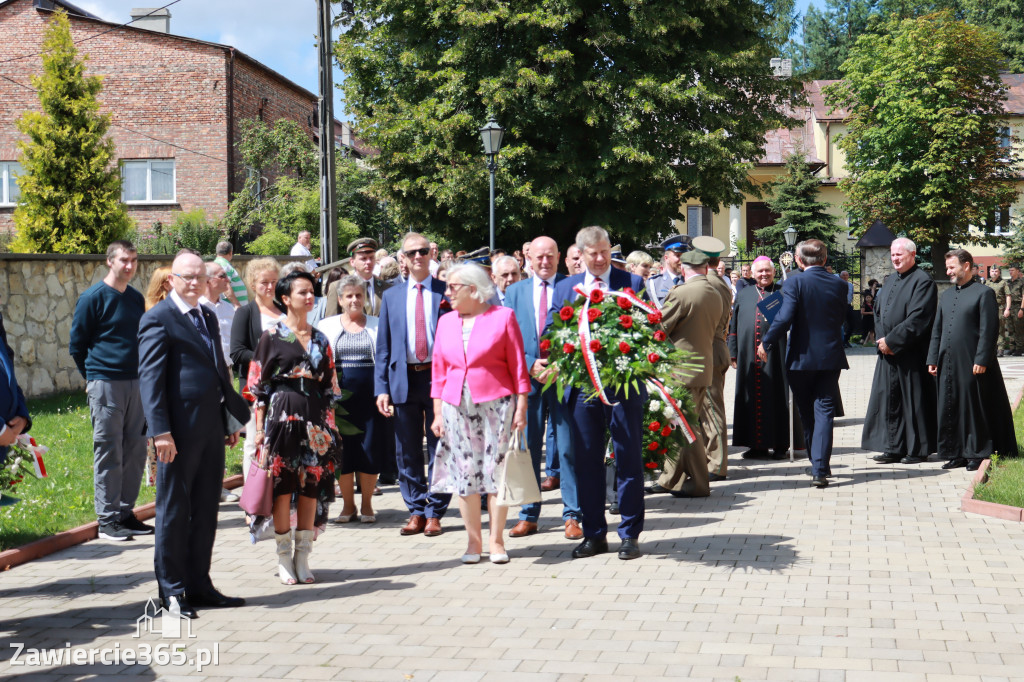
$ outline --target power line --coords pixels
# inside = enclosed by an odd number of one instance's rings
[[[75,45],[79,45],[99,37],[116,30],[126,27],[140,19],[142,19],[180,2],[182,0],[171,0],[173,1],[162,7],[154,9],[144,15],[132,18],[132,20],[110,28],[87,38],[72,43]],[[34,53],[22,55],[2,60],[0,60],[0,64],[21,60],[44,54],[46,50]],[[76,14],[72,16],[84,16]]]

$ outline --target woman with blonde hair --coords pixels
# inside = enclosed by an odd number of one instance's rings
[[[145,295],[145,310],[147,311],[160,302],[165,299],[171,290],[170,278],[172,274],[172,268],[169,266],[164,266],[156,269],[152,274]]]
[[[651,271],[654,264],[653,258],[647,253],[642,251],[637,250],[630,253],[626,259],[626,267],[627,271],[639,276],[645,281],[650,277]]]

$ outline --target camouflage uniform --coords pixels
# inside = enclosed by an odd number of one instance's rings
[[[1005,288],[1006,280],[1001,278],[995,279],[989,278],[983,281],[984,285],[992,289],[996,297],[998,306],[999,329],[998,342],[998,352],[1000,356],[1012,352],[1004,345],[1007,343],[1005,331],[1006,325],[1006,319],[1002,316],[1005,309],[1005,300],[1006,292]]]
[[[999,349],[1005,354],[1021,355],[1024,350],[1024,320],[1018,317],[1024,295],[1024,278],[1002,280],[1002,290],[996,292],[999,300],[1000,312],[1000,336]],[[1010,297],[1010,318],[1002,316],[1006,309],[1006,296]]]

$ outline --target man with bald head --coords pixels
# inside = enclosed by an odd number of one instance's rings
[[[548,309],[553,299],[554,286],[566,277],[557,272],[560,253],[554,239],[542,235],[530,243],[529,260],[534,274],[532,278],[511,284],[506,291],[504,305],[514,310],[524,342],[525,354],[532,381],[529,395],[526,435],[538,483],[545,490],[561,489],[563,508],[562,516],[566,539],[582,539],[579,506],[576,491],[576,480],[568,408],[559,401],[554,390],[542,391],[547,373],[547,353],[540,350],[539,343],[544,330]],[[537,533],[541,504],[536,503],[522,507],[518,523],[509,533],[513,538]],[[554,435],[547,440],[546,478],[542,485],[540,479],[540,460],[545,431],[545,415]]]
[[[215,314],[198,303],[206,289],[208,277],[202,258],[184,250],[173,260],[170,295],[143,315],[139,325],[139,378],[143,409],[157,455],[155,556],[154,563],[162,607],[170,614],[195,619],[195,607],[227,607],[243,605],[244,600],[225,596],[215,589],[209,576],[225,458],[225,445],[235,446],[242,425],[249,419],[248,406],[233,388],[221,347],[219,324]]]
[[[862,448],[881,453],[873,458],[876,462],[914,464],[924,462],[937,448],[936,393],[934,380],[928,375],[926,360],[937,307],[937,288],[933,279],[916,265],[916,245],[910,239],[900,238],[891,243],[890,253],[895,272],[887,275],[875,299],[876,365],[862,436]]]

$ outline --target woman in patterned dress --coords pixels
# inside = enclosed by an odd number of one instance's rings
[[[257,446],[262,446],[273,477],[273,524],[279,562],[279,576],[283,584],[312,583],[315,579],[308,566],[308,559],[317,530],[323,530],[327,521],[329,505],[334,499],[334,472],[341,456],[341,440],[335,426],[333,403],[339,392],[330,344],[324,334],[307,324],[307,315],[315,303],[313,276],[298,270],[280,279],[275,290],[276,297],[286,311],[286,317],[262,334],[249,369],[248,392],[255,403],[256,424],[254,438]],[[294,555],[292,551],[291,524],[293,495],[296,499]],[[258,517],[253,521],[255,538],[258,534],[257,527],[266,521]]]
[[[525,430],[527,403],[530,384],[519,326],[511,309],[487,303],[495,296],[494,286],[482,268],[472,263],[454,266],[449,272],[447,296],[456,314],[444,315],[439,319],[434,341],[431,396],[434,401],[434,419],[431,429],[440,439],[436,451],[431,488],[433,492],[458,494],[460,512],[469,536],[462,563],[478,563],[482,549],[481,512],[480,495],[486,495],[489,515],[490,559],[491,563],[507,563],[509,558],[504,546],[503,533],[507,508],[496,504],[497,476],[512,432]]]

